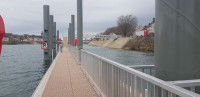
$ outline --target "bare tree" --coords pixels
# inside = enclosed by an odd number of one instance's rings
[[[122,33],[119,33],[118,28],[119,27],[112,27],[110,28],[109,28],[102,34],[107,35],[108,35],[112,33],[116,33],[114,34],[119,35]]]
[[[137,17],[133,15],[128,15],[124,16],[121,16],[119,17],[117,22],[118,24],[118,29],[121,34],[122,32],[122,34],[124,37],[129,36],[133,33],[131,32],[134,32],[136,30],[137,24]]]

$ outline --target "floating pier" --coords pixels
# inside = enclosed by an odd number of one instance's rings
[[[63,52],[60,52],[50,67],[37,88],[32,96],[33,97],[98,97],[95,91],[90,84],[85,75],[81,69],[81,66],[77,63],[75,59],[66,47],[64,47],[62,51]],[[68,42],[63,42],[66,43]],[[64,40],[66,40],[65,38]]]

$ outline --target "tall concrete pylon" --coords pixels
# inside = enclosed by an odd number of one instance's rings
[[[78,49],[82,49],[83,47],[83,11],[82,4],[82,0],[77,0],[77,36],[78,40],[77,45]]]
[[[70,28],[68,28],[68,42],[69,44],[67,45],[70,45]]]
[[[56,38],[57,42],[56,40],[57,44],[57,52],[59,52],[59,47],[58,43],[59,39],[59,30],[57,30],[57,36],[56,34],[57,37]]]
[[[53,59],[55,59],[56,55],[56,22],[53,22]]]
[[[43,41],[48,43],[49,45],[49,6],[48,5],[44,5],[43,8],[43,17],[44,29],[42,37],[43,37]],[[50,54],[50,53],[48,49],[46,50],[44,50],[44,61],[51,61],[49,60]]]
[[[155,60],[156,58],[155,65],[156,65],[155,70],[156,77],[167,81],[182,80],[200,79],[200,46],[200,11],[199,13],[200,7],[200,0],[156,0],[156,10],[155,39]]]
[[[75,15],[71,15],[71,42],[72,40],[71,45],[74,46],[75,33]]]
[[[52,57],[53,52],[52,54],[53,46],[53,23],[54,19],[53,21],[53,15],[50,15],[49,18],[49,46],[48,44],[49,50],[49,56],[50,54],[49,59],[52,61],[50,62],[54,61],[52,59],[53,55]]]
[[[70,46],[72,46],[72,25],[73,24],[69,23],[69,34],[70,42],[69,40],[70,44],[69,42]]]

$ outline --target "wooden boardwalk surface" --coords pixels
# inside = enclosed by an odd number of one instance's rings
[[[80,65],[76,62],[74,58],[66,47],[64,47],[62,51],[62,53],[60,53],[55,64],[49,77],[45,87],[41,96],[44,97],[97,97],[97,95],[96,93],[90,84],[88,80],[82,70]]]

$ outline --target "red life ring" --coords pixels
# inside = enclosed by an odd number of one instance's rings
[[[0,54],[1,56],[2,44],[3,38],[5,34],[5,28],[3,19],[0,14]]]

